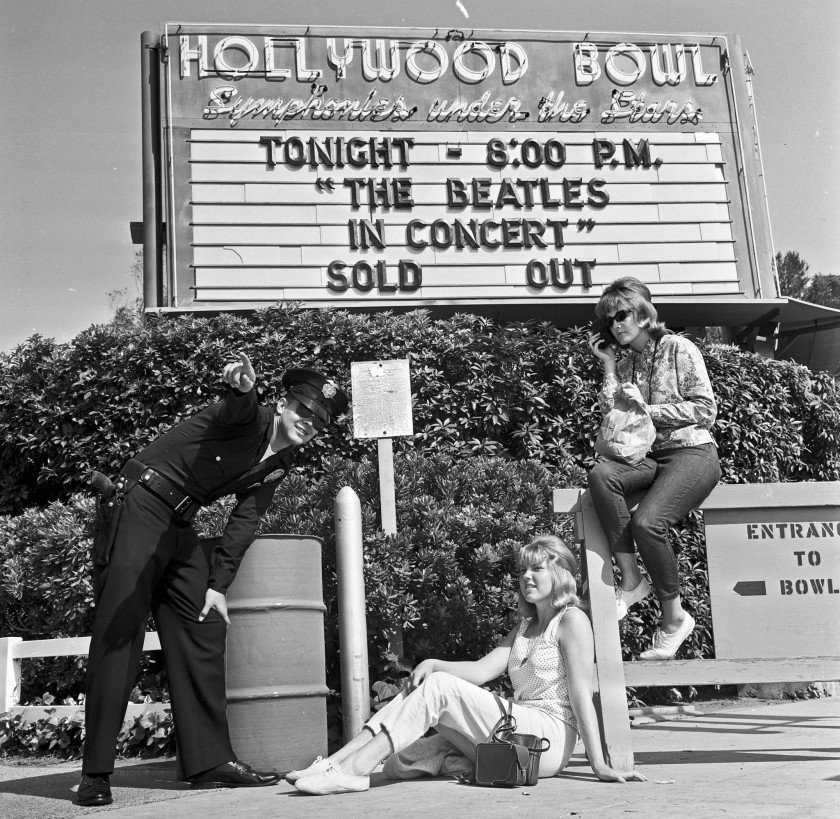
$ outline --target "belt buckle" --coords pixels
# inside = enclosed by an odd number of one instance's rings
[[[174,511],[179,514],[181,514],[188,509],[192,502],[192,500],[189,495],[185,495],[179,503],[174,507]]]

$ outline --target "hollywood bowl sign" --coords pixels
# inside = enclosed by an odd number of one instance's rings
[[[160,125],[164,156],[160,178],[166,226],[165,307],[187,310],[249,308],[281,301],[361,307],[591,304],[608,281],[625,274],[644,280],[654,293],[688,300],[761,295],[771,251],[767,215],[749,181],[758,178],[753,147],[744,148],[747,83],[733,70],[739,48],[723,36],[602,35],[555,32],[456,32],[166,24],[160,38]]]

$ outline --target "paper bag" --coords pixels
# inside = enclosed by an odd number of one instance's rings
[[[620,397],[615,400],[614,408],[604,416],[595,444],[595,449],[597,453],[617,462],[634,465],[642,461],[649,451],[656,437],[656,431],[652,420],[646,408],[633,401]]]

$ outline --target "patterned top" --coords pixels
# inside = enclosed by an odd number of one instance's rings
[[[683,336],[668,333],[660,337],[658,345],[652,337],[639,353],[628,348],[624,356],[617,362],[616,375],[606,375],[598,397],[601,410],[605,414],[613,408],[615,392],[620,384],[630,382],[636,383],[646,403],[657,432],[652,451],[691,447],[715,442],[709,430],[716,419],[717,407],[703,358],[698,349],[691,341]]]
[[[577,731],[577,724],[570,702],[565,663],[557,637],[557,628],[566,609],[562,609],[549,623],[543,632],[533,637],[526,637],[524,633],[534,618],[523,619],[515,636],[508,662],[508,674],[514,689],[513,702],[524,706],[537,708],[557,717]]]

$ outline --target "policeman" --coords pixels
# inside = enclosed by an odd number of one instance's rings
[[[234,787],[272,785],[279,781],[278,773],[257,771],[237,760],[231,746],[226,718],[224,651],[228,617],[225,594],[278,485],[293,464],[292,449],[307,443],[348,408],[348,398],[332,380],[311,369],[288,369],[281,380],[286,391],[273,408],[259,405],[253,388],[256,376],[249,358],[240,352],[238,362],[226,365],[222,376],[229,388],[225,398],[165,432],[126,464],[115,485],[100,498],[99,532],[95,550],[96,609],[89,657],[86,696],[86,738],[77,803],[85,806],[110,804],[116,742],[137,670],[149,611],[155,616],[167,669],[181,775],[196,787]],[[237,497],[219,544],[214,549],[200,541],[190,521],[198,508],[231,493]]]

